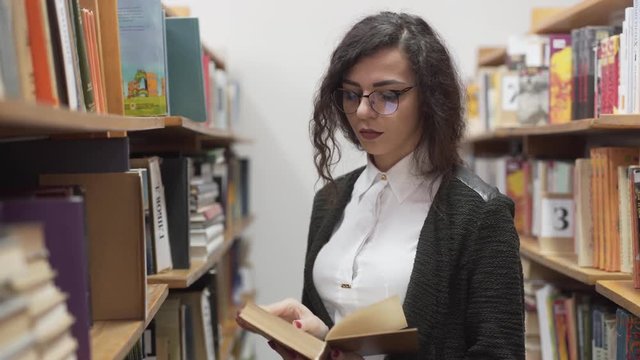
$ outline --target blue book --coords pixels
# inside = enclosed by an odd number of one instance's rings
[[[118,0],[118,13],[120,44],[120,51],[123,85],[124,111],[127,116],[163,116],[167,114],[166,77],[164,30],[164,14],[160,0]]]
[[[178,18],[166,18],[166,25],[167,58],[169,78],[168,85],[170,94],[169,103],[170,115],[182,116],[198,122],[206,122],[207,118],[202,62],[202,52],[199,31],[199,23],[197,18],[185,17]]]

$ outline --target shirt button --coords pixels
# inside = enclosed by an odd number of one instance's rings
[[[387,175],[385,174],[381,174],[381,180],[386,181],[387,179]]]
[[[351,285],[346,283],[342,283],[344,284],[341,284],[341,288],[346,289],[351,289]]]

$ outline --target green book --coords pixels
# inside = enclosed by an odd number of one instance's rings
[[[80,9],[79,0],[70,0],[70,7],[72,12],[74,33],[76,42],[78,58],[78,63],[79,67],[85,106],[87,112],[95,112],[96,110],[93,86],[87,52],[86,41],[84,35],[82,16]]]
[[[182,17],[180,18],[166,18],[166,33],[168,68],[169,79],[168,83],[170,95],[169,99],[171,115],[183,116],[198,122],[206,122],[207,118],[201,47],[198,18]]]

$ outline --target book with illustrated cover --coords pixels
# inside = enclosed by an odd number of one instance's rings
[[[120,51],[122,71],[124,107],[125,116],[159,116],[167,114],[166,78],[165,67],[165,51],[163,30],[164,24],[164,19],[161,2],[157,0],[151,1],[118,0],[118,14],[120,37]]]
[[[329,331],[323,341],[310,334],[296,328],[290,323],[264,310],[260,307],[252,303],[248,303],[239,314],[239,318],[254,328],[254,331],[291,349],[307,359],[321,359],[332,348],[337,348],[347,352],[354,352],[363,356],[369,355],[384,354],[416,353],[418,349],[418,332],[416,328],[407,329],[407,324],[399,298],[395,296],[382,301],[360,309],[346,316]]]

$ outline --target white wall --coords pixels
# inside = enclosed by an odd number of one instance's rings
[[[242,0],[172,0],[164,2],[169,5],[189,5],[193,16],[200,17],[202,40],[226,58],[231,75],[241,82],[241,121],[236,127],[239,133],[255,140],[252,144],[238,148],[240,152],[249,156],[252,162],[251,205],[256,217],[255,223],[247,233],[253,240],[251,258],[254,265],[259,303],[267,303],[286,297],[299,298],[301,294],[303,263],[312,198],[318,184],[313,162],[308,130],[314,92],[325,69],[331,52],[347,29],[364,15],[384,10],[406,11],[423,16],[444,37],[464,76],[472,75],[475,67],[477,47],[483,45],[505,45],[509,33],[525,33],[529,27],[529,14],[532,7],[572,5],[578,0],[405,0],[401,1],[375,0],[360,1]],[[335,173],[342,173],[364,163],[364,157],[347,147],[344,160]],[[257,340],[258,360],[277,358],[262,340]]]

